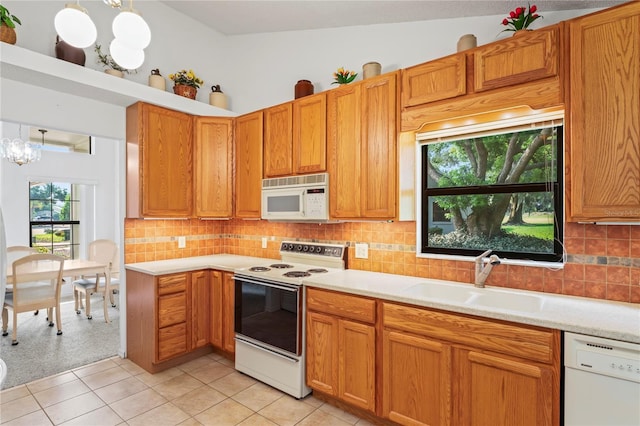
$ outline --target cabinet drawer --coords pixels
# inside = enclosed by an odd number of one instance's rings
[[[186,308],[186,292],[165,296],[158,297],[158,328],[169,326],[175,324],[186,322],[187,317]]]
[[[375,300],[331,291],[320,290],[313,288],[308,288],[307,293],[307,307],[308,309],[372,324],[375,322]]]
[[[185,322],[181,324],[178,324],[158,330],[158,360],[167,359],[187,352],[187,327]]]
[[[466,56],[463,54],[458,54],[408,68],[402,71],[402,106],[403,108],[461,96],[466,94]]]
[[[158,295],[162,295],[186,291],[187,273],[183,273],[171,275],[158,277]]]
[[[527,83],[531,81],[557,76],[559,72],[559,27],[555,26],[550,28],[533,31],[527,31],[507,39],[478,48],[474,52],[474,82],[476,92]]]
[[[559,332],[540,328],[529,327],[468,317],[389,303],[383,303],[383,323],[384,327],[432,337],[451,342],[470,345],[476,348],[546,363],[552,363],[559,348]]]

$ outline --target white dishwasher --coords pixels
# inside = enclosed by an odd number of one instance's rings
[[[566,332],[564,337],[564,426],[640,426],[640,345],[631,343]]]

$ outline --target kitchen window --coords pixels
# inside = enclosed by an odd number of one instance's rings
[[[465,131],[448,130],[440,133],[426,133],[419,135],[420,151],[420,203],[418,227],[419,255],[439,254],[450,255],[476,256],[489,248],[503,258],[554,262],[562,260],[563,193],[562,188],[562,152],[563,128],[561,119],[513,124],[500,129],[485,129],[472,125]]]
[[[55,254],[68,258],[77,258],[79,254],[79,205],[77,185],[69,183],[58,183],[30,182],[29,205],[30,215],[29,238],[31,246],[37,248],[42,252]]]

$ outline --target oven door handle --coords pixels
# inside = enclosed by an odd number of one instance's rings
[[[284,291],[295,292],[299,290],[299,286],[291,287],[287,286],[279,285],[275,283],[264,281],[257,281],[243,277],[237,276],[234,275],[233,279],[239,281],[257,285],[279,289]]]

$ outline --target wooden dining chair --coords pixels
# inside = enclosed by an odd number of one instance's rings
[[[13,322],[12,345],[17,345],[17,317],[18,313],[41,309],[47,309],[48,315],[48,325],[53,327],[53,308],[56,312],[57,334],[61,336],[62,330],[60,308],[60,295],[64,258],[56,255],[36,253],[19,258],[12,263],[12,279],[13,291],[6,294],[2,312],[2,336],[8,336],[8,308],[13,311]]]
[[[7,249],[7,265],[10,266],[14,261],[18,259],[26,256],[32,254],[38,253],[38,251],[35,247],[23,246],[8,246]],[[6,292],[11,292],[13,288],[9,287],[6,290]],[[34,315],[38,315],[39,310],[34,311]]]
[[[101,294],[104,298],[104,309],[105,321],[109,322],[107,307],[107,297],[114,306],[113,300],[112,288],[119,286],[119,281],[116,274],[107,284],[105,274],[97,274],[90,276],[84,276],[79,279],[73,281],[74,300],[76,313],[80,314],[82,306],[82,300],[79,296],[84,295],[85,313],[88,319],[92,319],[91,308],[91,295],[96,294]],[[119,254],[117,245],[112,240],[104,239],[101,239],[90,242],[88,250],[88,259],[94,261],[101,263],[108,264],[110,269],[110,274],[114,274],[114,266],[119,265],[118,258]],[[100,284],[104,281],[104,285]]]

